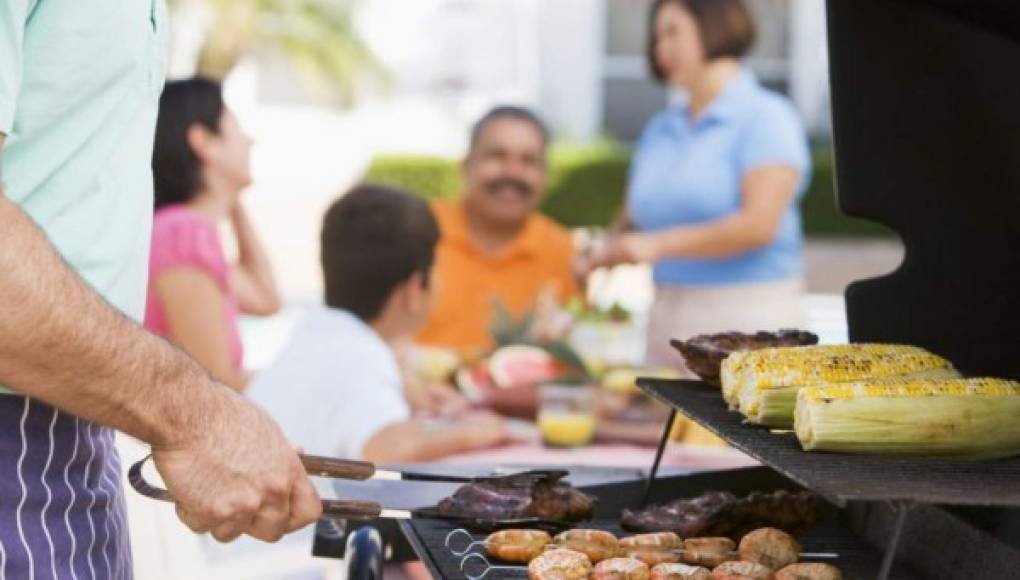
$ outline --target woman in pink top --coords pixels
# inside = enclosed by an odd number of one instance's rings
[[[241,391],[249,380],[243,368],[243,351],[238,328],[238,314],[270,315],[279,310],[280,302],[268,259],[239,200],[242,190],[251,183],[249,155],[252,141],[244,134],[233,114],[225,107],[220,86],[208,80],[198,78],[168,83],[162,94],[154,148],[155,211],[145,325],[178,345],[206,368],[215,378]],[[219,225],[229,219],[238,247],[238,263],[228,263],[219,238]]]

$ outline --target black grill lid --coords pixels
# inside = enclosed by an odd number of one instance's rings
[[[953,505],[994,506],[1020,506],[1020,458],[988,462],[974,462],[957,460],[874,456],[803,452],[794,434],[775,434],[766,428],[744,424],[741,414],[728,410],[718,388],[696,381],[639,379],[640,386],[659,400],[674,407],[741,450],[841,506],[850,501],[907,501]]]
[[[881,222],[900,234],[906,249],[904,263],[892,274],[851,284],[846,293],[850,341],[916,344],[946,357],[967,375],[1020,378],[1020,204],[1020,77],[1015,73],[1020,57],[1020,3],[1015,0],[828,0],[828,20],[837,189],[839,204],[844,213]]]

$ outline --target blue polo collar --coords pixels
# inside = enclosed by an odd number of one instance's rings
[[[679,103],[673,106],[676,121],[681,121],[685,127],[694,128],[717,122],[724,121],[739,115],[745,108],[750,96],[761,88],[756,74],[745,68],[727,84],[723,91],[709,106],[695,122],[691,121],[689,102]]]

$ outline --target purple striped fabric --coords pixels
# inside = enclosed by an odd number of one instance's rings
[[[0,558],[0,579],[52,580],[131,579],[132,569],[125,508],[120,486],[120,462],[114,446],[114,431],[58,411],[38,401],[15,395],[0,395]]]

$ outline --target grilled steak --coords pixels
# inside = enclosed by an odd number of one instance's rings
[[[709,492],[694,498],[676,500],[660,506],[654,506],[642,511],[624,510],[621,520],[622,527],[630,532],[643,533],[670,531],[682,537],[723,536],[739,540],[746,532],[763,527],[775,527],[795,535],[816,524],[821,515],[822,501],[810,492],[791,493],[784,490],[771,493],[753,493],[741,500],[729,492]]]
[[[689,369],[703,380],[716,385],[720,385],[720,369],[722,361],[732,352],[776,347],[803,346],[817,344],[818,336],[809,332],[790,329],[784,329],[775,333],[762,331],[754,334],[746,334],[735,332],[707,335],[698,335],[686,341],[676,340],[671,341],[672,346],[682,353]]]
[[[594,512],[595,498],[577,490],[562,480],[562,475],[540,478],[529,476],[512,476],[496,480],[472,483],[462,486],[451,496],[439,502],[437,509],[442,514],[492,521],[536,517],[541,519],[574,522],[590,519]]]

